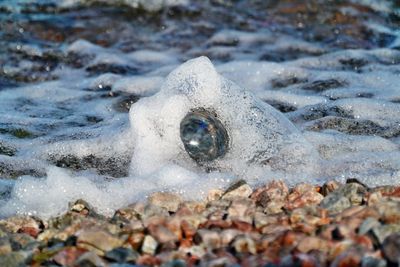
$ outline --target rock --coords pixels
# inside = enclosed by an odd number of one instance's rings
[[[387,265],[386,261],[383,259],[376,258],[367,256],[364,256],[361,261],[361,267],[386,267]]]
[[[297,246],[297,250],[298,250],[303,253],[307,253],[313,250],[327,251],[329,248],[329,243],[326,241],[320,238],[316,237],[306,237],[302,239]]]
[[[243,180],[240,180],[228,188],[225,192],[222,197],[222,199],[231,199],[239,197],[246,198],[247,198],[251,195],[252,191],[251,187]]]
[[[237,253],[250,253],[254,255],[257,254],[257,249],[254,240],[249,237],[245,235],[239,235],[241,236],[237,236],[233,241],[231,246],[234,248]]]
[[[278,222],[278,218],[275,216],[269,216],[262,212],[255,212],[253,219],[253,222],[256,228],[259,229],[264,226],[270,224],[276,223]]]
[[[400,232],[400,225],[398,224],[388,224],[384,225],[381,225],[372,229],[372,232],[380,244],[382,244],[387,237],[395,233],[396,233]]]
[[[32,236],[22,233],[16,233],[18,234],[14,234],[10,235],[10,243],[12,244],[13,250],[32,250],[40,245],[39,244]]]
[[[150,255],[154,255],[156,251],[158,244],[156,240],[150,235],[146,235],[143,241],[143,243],[141,248],[142,252]]]
[[[140,214],[143,222],[145,219],[155,216],[153,217],[164,218],[169,217],[169,214],[166,208],[165,208],[151,204],[148,204],[144,206],[144,209],[142,214]],[[146,225],[145,222],[144,225]]]
[[[380,219],[381,220],[386,223],[399,223],[400,221],[400,202],[396,201],[385,201],[387,202],[380,203],[375,206],[381,216]]]
[[[27,256],[23,253],[21,252],[13,252],[3,255],[0,256],[0,266],[5,267],[16,267],[25,266],[25,260]]]
[[[163,225],[153,225],[150,227],[149,225],[148,229],[151,235],[160,243],[165,243],[178,241],[178,236],[176,235]]]
[[[12,252],[12,249],[11,244],[8,238],[6,237],[1,237],[0,240],[0,258],[2,254],[3,255],[8,254]]]
[[[138,258],[140,256],[139,253],[131,249],[122,247],[119,247],[107,252],[104,257],[110,261],[119,263],[132,262],[134,263]]]
[[[217,200],[219,200],[222,196],[224,192],[222,190],[218,189],[212,189],[210,190],[209,191],[207,197],[207,201],[209,202]]]
[[[219,233],[215,231],[203,229],[199,229],[201,230],[198,230],[194,238],[195,243],[203,245],[205,248],[210,250],[212,249],[219,248],[221,244],[221,239]]]
[[[74,266],[97,267],[105,267],[107,266],[105,262],[96,254],[94,252],[88,251],[90,252],[86,252],[79,257],[75,262]]]
[[[139,250],[142,244],[145,237],[145,234],[142,232],[135,232],[129,236],[127,240],[127,241],[131,246],[133,249],[138,250]]]
[[[289,190],[286,185],[283,181],[272,181],[265,186],[257,189],[254,192],[251,196],[252,199],[259,205],[264,206],[262,207],[267,207],[268,205],[271,201],[278,202],[284,202],[289,194]]]
[[[235,199],[237,200],[233,200],[227,211],[228,211],[228,218],[232,220],[236,220],[235,219],[252,223],[252,218],[254,214],[255,210],[255,205],[253,201],[249,199]]]
[[[240,231],[236,229],[224,229],[226,230],[222,230],[220,234],[221,244],[223,246],[228,246],[235,237],[242,234],[242,231]]]
[[[342,186],[325,197],[321,203],[321,207],[327,209],[331,212],[336,213],[340,212],[352,205],[360,205],[363,200],[364,196],[367,192],[366,188],[362,184],[351,182],[353,183],[348,183]]]
[[[165,263],[160,266],[162,267],[185,267],[187,266],[185,262],[185,261],[178,259],[177,260],[173,260]]]
[[[140,216],[138,212],[136,210],[134,205],[123,208],[119,209],[114,213],[112,220],[113,221],[123,221],[127,223],[127,222],[134,221],[138,220]]]
[[[387,237],[384,241],[382,245],[382,251],[385,258],[386,259],[391,263],[395,264],[399,264],[400,262],[400,233],[394,233]]]
[[[317,192],[315,187],[311,185],[307,184],[298,184],[289,195],[285,206],[284,207],[289,210],[291,210],[307,205],[311,205],[315,204],[318,205],[324,198],[321,194]]]
[[[334,259],[334,260],[330,266],[333,267],[347,267],[360,266],[362,255],[359,251],[352,249],[351,249],[344,252]]]
[[[331,181],[329,181],[324,184],[321,189],[321,193],[323,196],[327,196],[330,193],[336,190],[340,187],[340,184],[337,182],[333,180]]]
[[[156,206],[164,208],[168,211],[172,212],[176,212],[179,206],[182,201],[181,197],[175,194],[166,192],[156,192],[149,196],[149,203]]]
[[[52,258],[57,264],[64,266],[73,266],[74,262],[83,254],[87,252],[86,250],[74,247],[66,247],[55,254]]]
[[[118,247],[122,246],[124,241],[113,236],[105,231],[92,229],[94,230],[83,230],[77,233],[77,246],[81,248],[85,248],[90,250],[94,248],[99,255],[103,255],[105,251],[106,252]]]
[[[21,232],[26,233],[34,237],[35,237],[41,232],[44,227],[43,223],[41,220],[26,216],[15,216],[4,220],[0,220],[0,226],[4,226],[4,229],[9,232],[14,233]]]
[[[372,229],[380,226],[380,222],[375,218],[371,217],[369,217],[363,221],[359,228],[358,233],[359,235],[363,235],[367,233]]]
[[[95,211],[94,207],[84,200],[83,199],[79,199],[73,203],[69,203],[69,210],[83,215],[96,215],[98,216],[96,212]]]
[[[334,191],[334,192],[330,194],[323,199],[320,204],[320,207],[326,209],[332,213],[338,213],[342,211],[351,206],[351,203],[348,198],[347,198],[339,193],[335,193],[338,191]]]

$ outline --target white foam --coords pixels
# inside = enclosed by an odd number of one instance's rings
[[[159,76],[135,76],[123,78],[114,83],[112,87],[112,91],[120,93],[121,92],[129,94],[133,94],[139,96],[148,96],[153,94],[159,91],[164,80],[164,78]]]
[[[204,57],[190,60],[179,67],[168,76],[160,92],[151,97],[142,99],[131,108],[130,114],[133,138],[135,142],[131,169],[133,174],[144,175],[154,172],[164,165],[173,162],[190,169],[200,171],[201,169],[187,154],[180,139],[179,128],[180,122],[189,111],[198,108],[204,108],[215,112],[229,132],[230,142],[229,152],[223,157],[212,162],[209,166],[241,176],[248,172],[248,166],[260,165],[262,161],[274,162],[266,165],[266,169],[284,170],[288,173],[298,171],[299,179],[312,173],[317,166],[317,157],[313,147],[304,140],[296,129],[285,117],[270,106],[258,100],[255,96],[222,77],[218,74],[209,60]],[[153,144],[157,144],[157,149],[151,149]]]

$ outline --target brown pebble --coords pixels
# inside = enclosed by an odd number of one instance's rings
[[[328,250],[330,246],[328,242],[327,241],[317,237],[304,237],[299,243],[296,249],[303,253],[306,253],[312,250],[328,251],[326,250]]]

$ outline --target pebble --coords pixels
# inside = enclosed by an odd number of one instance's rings
[[[165,209],[170,212],[176,212],[182,200],[180,196],[176,194],[165,192],[157,192],[152,194],[151,194],[148,199],[151,204]]]
[[[77,243],[79,247],[84,248],[92,247],[97,249],[99,255],[101,255],[105,252],[109,251],[115,248],[122,246],[124,241],[115,237],[108,233],[104,231],[94,230],[83,231],[77,234]]]
[[[300,184],[295,187],[289,195],[285,207],[287,209],[292,210],[296,208],[302,207],[306,205],[317,205],[325,198],[318,192],[317,192],[315,187],[311,185],[307,184]]]
[[[81,266],[100,267],[106,267],[106,264],[96,253],[89,251],[81,255],[75,262],[74,266]]]
[[[201,229],[199,230],[198,230],[195,237],[194,238],[196,244],[198,244],[202,243],[206,249],[212,249],[219,248],[221,244],[221,239],[219,233],[215,231],[205,229]]]
[[[141,249],[142,252],[146,254],[153,255],[155,254],[158,244],[156,240],[150,235],[146,235],[144,238],[143,243]]]
[[[119,263],[131,262],[135,262],[138,258],[140,255],[139,253],[129,248],[121,247],[119,247],[109,251],[105,254],[105,258],[111,261]]]
[[[10,252],[12,253],[5,254],[0,256],[0,266],[5,267],[18,267],[26,265],[24,263],[26,259],[26,255],[24,253],[20,252]]]
[[[232,245],[236,252],[239,253],[250,253],[254,255],[257,253],[256,242],[255,244],[254,240],[249,237],[245,235],[239,235],[233,240]]]
[[[56,264],[66,266],[134,266],[141,265],[154,266],[218,266],[225,264],[232,266],[273,266],[271,262],[280,262],[279,266],[392,266],[396,261],[400,227],[398,214],[400,205],[394,199],[398,192],[389,188],[373,191],[354,181],[344,185],[333,183],[325,186],[329,193],[324,197],[322,187],[300,184],[289,190],[282,181],[271,182],[253,191],[245,182],[239,181],[223,194],[219,193],[205,201],[186,201],[168,193],[155,194],[145,202],[140,202],[118,209],[112,218],[97,216],[92,207],[82,200],[75,202],[67,213],[43,222],[35,218],[13,217],[0,221],[0,261],[27,262],[33,266]],[[379,200],[370,201],[370,196],[375,193],[381,195]],[[27,231],[30,227],[36,227],[38,234]]]
[[[306,253],[312,251],[310,250],[314,250],[327,251],[329,248],[329,244],[327,241],[317,237],[306,237],[302,239],[297,246],[297,250],[298,250],[303,253]]]
[[[386,239],[385,239],[382,245],[382,251],[384,256],[390,263],[395,264],[399,264],[400,262],[400,232],[389,235]]]
[[[245,181],[241,180],[240,180],[227,189],[222,196],[222,199],[227,199],[227,200],[239,197],[246,198],[248,198],[252,193],[253,192],[251,188]]]
[[[320,204],[320,207],[326,209],[332,213],[338,213],[350,207],[351,203],[347,197],[345,197],[339,193],[332,193],[325,197]]]

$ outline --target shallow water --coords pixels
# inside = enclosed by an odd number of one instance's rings
[[[66,209],[68,202],[78,198],[85,198],[105,214],[112,214],[114,209],[143,198],[152,191],[161,190],[180,192],[187,198],[203,198],[211,188],[224,188],[234,180],[245,179],[252,184],[259,184],[275,178],[285,179],[291,184],[307,181],[321,183],[329,179],[343,180],[356,178],[369,185],[398,184],[400,180],[400,15],[400,7],[391,1],[334,1],[328,5],[323,1],[308,1],[305,5],[292,1],[118,1],[111,5],[103,1],[66,0],[62,1],[0,1],[0,172],[1,216],[16,214],[34,214],[46,217],[54,215]],[[179,121],[193,108],[211,109],[220,116],[230,138],[230,149],[224,157],[208,164],[198,164],[187,154],[179,137]],[[207,56],[213,64],[202,58],[191,68],[180,67],[179,75],[166,76],[184,62],[200,56]]]

